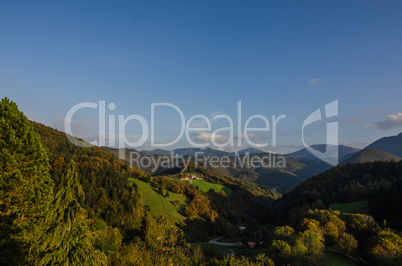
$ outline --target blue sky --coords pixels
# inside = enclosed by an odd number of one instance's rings
[[[335,100],[339,99],[339,142],[358,147],[362,147],[383,136],[394,135],[402,131],[402,28],[402,1],[120,1],[39,1],[0,1],[0,98],[6,96],[15,101],[30,119],[64,130],[64,118],[70,108],[81,102],[114,102],[117,108],[106,115],[122,115],[139,114],[149,121],[151,103],[168,102],[180,107],[187,119],[199,113],[209,118],[217,114],[225,114],[236,120],[237,101],[241,100],[244,118],[260,113],[270,119],[272,115],[287,115],[277,126],[277,146],[266,149],[281,152],[289,152],[301,147],[301,127],[307,115]],[[74,115],[73,130],[75,134],[89,141],[95,140],[98,126],[96,110],[84,109]],[[158,111],[156,136],[161,140],[174,139],[178,131],[178,116],[172,109]],[[311,144],[325,142],[325,120],[305,130],[306,140]],[[272,141],[272,134],[268,132],[256,132],[254,142]],[[127,133],[134,137],[142,132],[137,122],[127,125]],[[172,148],[189,146],[183,139]],[[224,125],[215,121],[213,129]],[[261,121],[255,120],[255,126],[261,126]],[[148,141],[142,148],[150,149]]]

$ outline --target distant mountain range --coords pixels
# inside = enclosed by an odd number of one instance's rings
[[[149,155],[171,155],[171,151],[160,149],[156,149],[151,151],[142,150],[141,153]]]
[[[150,151],[144,151],[139,152],[139,156],[151,156],[157,159],[161,156],[169,156],[173,154],[175,156],[188,158],[189,156],[208,157],[219,157],[226,156],[230,158],[230,166],[226,167],[217,167],[208,169],[225,176],[238,178],[274,188],[283,194],[313,176],[334,167],[316,157],[306,148],[304,148],[292,153],[283,155],[287,163],[285,168],[261,168],[240,167],[234,163],[236,155],[241,157],[248,153],[251,157],[263,157],[269,154],[259,149],[249,148],[241,150],[236,153],[217,150],[210,148],[180,148],[172,151],[157,149]],[[344,145],[328,145],[322,144],[312,145],[311,147],[329,157],[334,156],[337,148],[338,150],[338,161],[344,164],[361,162],[382,161],[399,160],[402,155],[402,133],[396,136],[382,138],[367,146],[364,150]],[[157,174],[166,171],[166,168],[158,168],[155,172],[150,169],[156,169],[153,163],[149,167],[143,170],[153,174]],[[118,150],[108,148],[108,150],[117,155]],[[281,154],[272,155],[277,159]],[[127,155],[133,150],[127,150]]]
[[[318,144],[309,146],[312,148],[322,153],[326,153],[327,157],[331,157],[335,156],[336,149],[338,149],[338,155],[339,161],[343,161],[348,158],[362,150],[357,148],[349,146],[341,145],[334,145]],[[285,157],[299,161],[305,162],[308,161],[316,161],[321,159],[318,158],[310,152],[306,147],[295,152],[287,154],[283,154]],[[249,149],[245,149],[237,153],[240,154],[244,154],[248,151],[250,155],[253,154],[264,153],[266,152],[256,149],[251,148]]]
[[[208,147],[208,148],[203,149],[199,148],[183,148],[175,149],[171,151],[161,149],[157,149],[150,151],[148,151],[144,150],[140,152],[144,154],[159,155],[170,155],[179,156],[190,156],[188,155],[195,156],[196,154],[199,156],[216,156],[220,157],[225,156],[233,156],[236,154],[233,152],[227,152],[213,149]],[[238,155],[244,155],[247,153],[250,155],[260,153],[264,153],[264,151],[258,149],[252,148],[247,148],[237,152]]]
[[[321,144],[317,144],[315,145],[311,145],[311,149],[312,148],[322,153],[327,152],[328,157],[332,157],[334,154],[336,150],[337,147],[338,149],[338,155],[339,161],[342,161],[351,156],[359,151],[360,151],[360,149],[348,146],[342,145],[331,145]],[[313,160],[317,160],[318,158],[311,153],[310,152],[307,148],[304,148],[300,150],[289,154],[284,155],[287,157],[297,159]]]
[[[265,153],[265,152],[259,149],[253,148],[247,148],[242,150],[241,150],[236,153],[239,155],[243,155],[247,154],[247,153],[251,155],[254,154]]]
[[[384,137],[378,140],[367,146],[367,148],[372,148],[380,150],[391,154],[400,157],[402,157],[402,133],[399,134],[395,136]]]
[[[345,160],[340,164],[357,163],[371,162],[378,161],[389,161],[393,160],[398,162],[401,158],[392,154],[379,150],[371,148],[366,148],[361,151]]]
[[[199,156],[220,156],[218,157],[227,156],[244,155],[248,153],[249,155],[267,153],[259,149],[253,148],[248,148],[241,150],[237,152],[227,152],[213,149],[208,147],[204,149],[198,148],[181,148],[170,151],[161,149],[157,149],[150,151],[144,150],[140,152],[144,154],[157,155],[164,155],[185,156],[195,156],[196,154]],[[329,148],[328,157],[332,157],[335,151],[336,147],[338,147],[339,160],[342,161],[356,153],[361,150],[360,149],[348,146],[342,145],[337,146],[333,145],[318,144],[316,145],[312,145],[311,147],[321,152],[325,152]],[[302,149],[297,151],[289,154],[285,154],[284,156],[294,159],[315,160],[320,160],[316,157],[305,148]]]

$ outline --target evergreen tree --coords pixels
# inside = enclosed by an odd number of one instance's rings
[[[159,194],[163,196],[163,190],[162,186],[159,186],[158,191]]]
[[[37,228],[38,221],[48,208],[53,196],[53,182],[49,175],[48,160],[47,154],[40,141],[39,137],[34,131],[29,121],[19,109],[16,104],[5,97],[0,103],[0,264],[18,264],[24,262],[28,249],[32,243],[36,241],[35,237]]]
[[[75,163],[71,160],[66,174],[61,178],[54,201],[46,216],[42,223],[43,231],[42,237],[37,246],[39,254],[38,258],[35,262],[36,265],[60,264],[67,265],[100,265],[106,263],[106,256],[98,250],[95,250],[93,245],[95,240],[95,235],[90,229],[91,220],[87,218],[87,211],[79,205],[79,200],[85,196],[77,176]]]

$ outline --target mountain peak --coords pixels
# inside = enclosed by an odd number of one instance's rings
[[[374,148],[391,154],[400,157],[402,157],[402,132],[397,135],[393,136],[384,137],[374,142],[366,147],[367,148]]]
[[[371,148],[366,148],[342,162],[341,164],[356,163],[370,162],[377,161],[392,161],[390,160],[398,161],[402,159],[397,156],[391,154],[377,149]]]

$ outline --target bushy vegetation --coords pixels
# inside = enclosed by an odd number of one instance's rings
[[[288,225],[275,228],[274,239],[270,247],[270,255],[275,263],[282,265],[290,264],[303,265],[320,265],[325,264],[327,259],[324,253],[325,247],[337,250],[345,256],[343,260],[355,263],[363,263],[381,265],[400,265],[402,257],[402,238],[398,232],[385,228],[379,226],[372,217],[361,214],[342,214],[338,211],[316,209],[307,211],[292,227]]]

